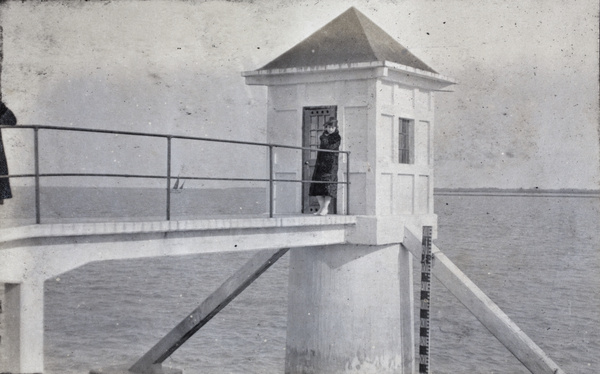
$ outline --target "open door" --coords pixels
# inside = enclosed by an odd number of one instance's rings
[[[331,117],[337,119],[337,106],[320,106],[318,107],[307,107],[303,108],[303,147],[311,149],[309,150],[304,150],[302,159],[303,165],[303,180],[311,180],[317,155],[317,152],[320,142],[319,138],[323,131],[323,124]],[[310,185],[307,183],[303,183],[303,200],[302,213],[312,213],[318,211],[319,207],[317,199],[308,195]],[[337,214],[337,199],[332,199],[329,210],[330,213]]]

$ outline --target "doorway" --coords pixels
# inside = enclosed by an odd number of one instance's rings
[[[308,149],[303,150],[302,154],[303,170],[302,180],[311,180],[320,143],[320,136],[324,130],[323,125],[326,121],[332,117],[337,120],[337,106],[320,106],[316,107],[303,107],[303,147]],[[302,192],[303,196],[302,213],[313,213],[319,210],[319,205],[316,197],[308,195],[310,183],[303,183]],[[329,210],[330,213],[337,214],[337,199],[332,199]]]

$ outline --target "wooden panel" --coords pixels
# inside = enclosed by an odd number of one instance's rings
[[[395,153],[396,146],[393,145],[395,144],[394,140],[395,136],[394,129],[393,116],[383,115],[380,118],[378,132],[378,142],[379,146],[377,148],[378,156],[377,154],[378,161],[386,163],[391,163],[396,160],[395,155],[397,151]]]
[[[286,214],[297,213],[301,210],[300,203],[299,204],[302,190],[301,184],[292,182],[275,182],[274,195],[274,210],[276,214]],[[277,172],[275,175],[275,179],[294,180],[298,180],[298,174],[291,172]]]
[[[415,163],[419,165],[429,165],[430,161],[430,123],[426,121],[420,121],[415,124],[415,159],[416,157]]]
[[[414,109],[414,91],[410,88],[406,88],[400,87],[395,91],[397,91],[396,100],[396,106],[400,108],[401,110],[412,114]]]
[[[324,83],[312,83],[306,85],[305,98],[303,98],[311,103],[319,104],[317,103],[324,103],[328,104],[334,102],[334,94],[336,91],[336,82],[328,82]]]
[[[269,112],[269,117],[270,115],[267,137],[269,143],[290,145],[295,146],[301,146],[301,128],[299,123],[301,116],[295,108],[294,110],[280,111],[275,111]]]
[[[349,81],[345,81],[344,93],[346,102],[349,106],[358,106],[367,105],[368,101],[368,95],[369,85],[367,80],[353,80]]]
[[[416,97],[417,99],[417,106],[420,111],[424,112],[428,112],[431,110],[430,99],[430,94],[429,92],[417,91]]]
[[[382,173],[379,178],[380,185],[378,189],[378,197],[377,201],[379,214],[384,215],[388,215],[392,214],[392,205],[394,201],[394,197],[392,193],[393,189],[393,183],[392,174],[386,173]]]
[[[341,134],[346,144],[345,150],[350,151],[351,164],[356,165],[368,161],[367,154],[368,140],[367,107],[346,107],[344,116],[345,134]]]
[[[386,105],[386,104],[391,105],[394,103],[394,85],[390,83],[382,82],[380,86],[380,90],[378,94],[378,98],[380,103]]]
[[[272,90],[271,98],[272,102],[272,105],[275,110],[287,110],[296,108],[297,103],[298,99],[297,94],[297,85],[289,85],[285,86],[272,86],[268,89]]]
[[[395,194],[397,198],[396,199],[396,205],[395,214],[413,214],[414,186],[414,175],[410,174],[399,174],[397,177],[396,190]]]
[[[429,213],[429,177],[426,175],[419,175],[416,180],[416,197],[417,195],[416,204],[416,213],[424,214]]]
[[[367,214],[366,197],[366,173],[350,173],[350,199],[350,205],[349,210],[352,215],[363,215]]]

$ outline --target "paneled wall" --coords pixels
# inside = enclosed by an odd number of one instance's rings
[[[339,80],[329,77],[321,81],[295,82],[270,86],[268,98],[268,117],[267,142],[302,147],[302,111],[304,107],[327,106],[336,106],[342,143],[341,150],[350,151],[350,197],[349,210],[351,214],[369,216],[392,216],[433,215],[433,143],[433,97],[432,92],[380,77],[372,77],[352,79],[347,76]],[[302,179],[302,151],[275,148],[274,155],[276,175],[292,179]],[[291,197],[302,195],[302,184],[285,183],[286,198],[276,200],[276,213],[301,212],[301,199]],[[410,162],[401,164],[400,133],[402,119],[410,121]],[[338,212],[346,213],[346,187],[340,186],[338,197]],[[346,180],[346,158],[340,157],[339,181]],[[282,194],[284,184],[275,190]]]
[[[369,87],[371,83],[367,80],[343,80],[271,86],[269,89],[267,142],[302,147],[302,111],[304,107],[327,106],[337,106],[337,114],[340,133],[342,137],[341,150],[350,151],[353,169],[349,178],[353,186],[351,193],[357,195],[350,198],[352,214],[367,214],[367,200],[364,193],[367,187],[366,177],[369,167],[368,159],[375,156],[374,149],[369,150],[368,108]],[[302,175],[302,151],[274,148],[275,170],[276,175],[283,175],[291,179],[300,179]],[[277,199],[275,209],[276,213],[301,212],[301,199]],[[340,185],[338,192],[338,212],[346,212],[346,187]],[[339,181],[346,181],[346,158],[340,155]],[[293,196],[301,196],[302,186],[298,183],[285,183],[285,189],[293,189]],[[369,203],[374,209],[374,199]]]
[[[377,173],[378,177],[377,190],[377,215],[385,215],[433,214],[433,201],[432,197],[433,187],[432,179],[433,173],[432,139],[433,133],[433,97],[431,92],[401,85],[394,82],[379,80],[376,91],[377,97]],[[411,128],[410,136],[411,156],[410,163],[400,163],[400,128],[402,119],[409,120]]]

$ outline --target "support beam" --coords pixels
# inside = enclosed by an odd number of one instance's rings
[[[263,250],[255,255],[233,275],[224,282],[221,286],[202,302],[202,304],[191,313],[153,347],[129,369],[130,372],[139,373],[153,373],[160,372],[162,363],[196,332],[221,310],[288,251],[288,247],[283,249]]]
[[[534,342],[480,289],[434,245],[433,250],[435,265],[433,269],[433,274],[510,352],[533,374],[564,374],[563,370],[545,354],[539,346]],[[405,227],[404,241],[402,245],[408,249],[417,258],[421,259],[421,239],[409,229]]]

